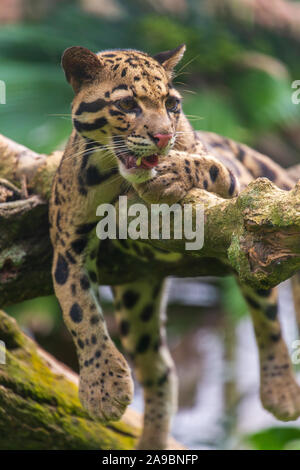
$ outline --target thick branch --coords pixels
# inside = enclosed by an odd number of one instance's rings
[[[136,263],[136,258],[125,257],[110,244],[101,253],[101,264],[100,281],[104,284],[118,284],[131,281],[152,270],[159,276],[173,275],[184,276],[216,275],[221,276],[233,272],[238,273],[240,279],[258,287],[271,287],[291,276],[300,266],[300,199],[299,184],[291,191],[287,192],[279,189],[267,179],[261,178],[253,182],[235,199],[223,199],[203,190],[193,189],[182,203],[203,204],[205,208],[205,246],[199,251],[186,251],[185,244],[188,240],[145,240],[145,244],[149,243],[163,250],[179,252],[183,256],[175,262],[158,261],[146,257],[145,262]],[[2,305],[41,295],[52,293],[50,270],[52,252],[48,232],[47,205],[46,199],[49,195],[53,174],[61,158],[61,153],[52,154],[48,157],[42,156],[38,165],[36,155],[4,138],[0,139],[0,177],[6,177],[15,183],[24,173],[23,166],[27,152],[27,167],[26,172],[32,192],[43,196],[44,200],[37,195],[25,200],[12,200],[20,198],[17,188],[11,188],[9,182],[0,184],[2,198],[9,193],[8,202],[0,204],[0,289]],[[128,203],[141,202],[135,194]]]

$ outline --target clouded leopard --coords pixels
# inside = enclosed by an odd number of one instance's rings
[[[115,268],[119,269],[119,284],[113,286],[116,316],[124,349],[133,362],[136,375],[144,390],[144,428],[138,445],[139,449],[161,449],[166,448],[171,416],[176,410],[177,389],[175,368],[166,344],[164,278],[171,273],[175,262],[180,264],[180,254],[153,249],[141,243],[128,240],[100,241],[96,236],[96,209],[99,204],[114,202],[122,195],[135,191],[148,203],[159,202],[173,203],[182,199],[191,188],[198,187],[227,198],[232,198],[253,179],[265,175],[283,189],[291,189],[292,183],[283,170],[269,159],[246,146],[211,133],[194,131],[182,110],[180,93],[172,85],[173,69],[184,54],[185,46],[181,45],[175,49],[152,56],[140,51],[128,49],[108,50],[96,54],[83,47],[71,47],[63,53],[62,63],[68,82],[72,85],[75,95],[72,105],[73,130],[54,180],[50,208],[51,237],[54,249],[53,276],[55,291],[63,311],[65,322],[73,338],[77,351],[80,370],[80,398],[84,407],[93,415],[103,420],[118,420],[132,399],[133,383],[127,362],[111,340],[102,312],[98,289],[100,283],[109,284],[110,272],[116,277]],[[252,316],[260,354],[261,382],[261,395],[264,406],[280,419],[294,419],[300,415],[300,391],[293,377],[286,347],[282,339],[277,314],[276,290],[256,291],[242,285],[241,289],[248,303]],[[141,275],[134,279],[129,266],[133,262],[139,266]],[[156,262],[159,270],[152,269]]]

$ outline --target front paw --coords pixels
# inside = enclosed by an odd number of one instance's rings
[[[185,181],[181,178],[178,170],[174,168],[171,161],[169,162],[162,161],[156,168],[156,176],[150,180],[143,183],[134,185],[134,188],[142,199],[149,203],[160,203],[173,204],[183,199],[187,193]]]
[[[150,182],[139,185],[140,187],[136,189],[139,195],[142,199],[148,203],[160,203],[173,204],[183,199],[187,192],[183,186],[178,182],[169,181],[164,174],[164,177],[160,177],[156,179],[152,183],[152,179]]]
[[[90,360],[86,359],[80,373],[79,399],[84,407],[92,416],[96,417],[102,421],[115,421],[121,418],[127,406],[131,402],[133,395],[133,383],[130,370],[124,358],[118,351],[105,353],[106,358],[102,357],[96,358],[91,365]]]

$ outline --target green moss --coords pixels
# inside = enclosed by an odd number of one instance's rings
[[[232,240],[227,252],[228,256],[228,259],[231,265],[236,271],[240,276],[243,272],[243,271],[248,269],[248,263],[246,258],[242,253],[240,246],[240,237],[237,235],[233,235]]]

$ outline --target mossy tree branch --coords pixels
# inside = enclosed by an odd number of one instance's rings
[[[0,310],[0,339],[6,343],[6,364],[0,365],[0,450],[58,450],[82,449],[86,450],[123,449],[132,450],[139,432],[139,424],[134,414],[129,411],[121,422],[110,424],[106,426],[92,419],[82,407],[78,398],[77,382],[78,378],[74,373],[56,361],[20,331],[15,321]]]
[[[78,398],[78,376],[39,347],[19,329],[15,321],[0,310],[0,338],[6,345],[6,364],[0,364],[0,450],[106,450],[110,449],[119,450],[129,450],[133,449],[141,427],[141,418],[138,413],[130,409],[126,411],[121,421],[102,424],[91,418],[81,405]],[[169,443],[169,449],[184,449],[181,445],[170,438]]]

